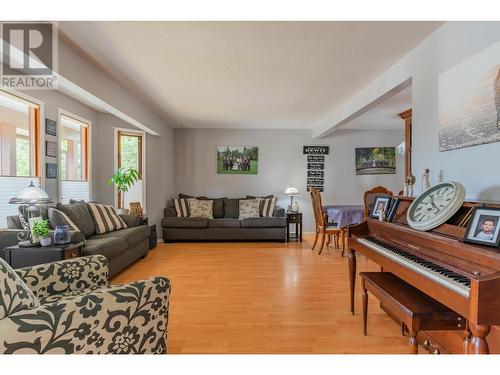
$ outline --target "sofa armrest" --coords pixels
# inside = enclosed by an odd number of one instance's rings
[[[175,208],[176,207],[171,206],[164,208],[164,217],[176,217],[177,215]]]
[[[127,226],[128,227],[135,227],[141,225],[141,217],[138,215],[122,214],[118,215],[120,216]]]
[[[135,282],[120,286],[112,286],[76,296],[65,297],[55,302],[41,305],[35,308],[19,311],[0,321],[0,329],[2,336],[0,343],[0,353],[90,353],[99,354],[122,353],[165,353],[169,306],[170,284],[168,279],[161,277],[155,277],[148,280]]]
[[[51,295],[108,285],[108,261],[103,255],[93,255],[49,263],[14,270],[23,280],[38,298],[45,298]]]
[[[277,206],[276,205],[273,215],[275,217],[285,217],[285,209],[281,207]]]

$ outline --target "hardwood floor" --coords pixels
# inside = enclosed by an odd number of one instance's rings
[[[144,258],[114,278],[112,283],[120,283],[147,278],[154,275],[168,276],[172,283],[168,340],[168,353],[407,353],[408,337],[401,336],[400,327],[381,310],[375,298],[370,298],[368,325],[368,336],[362,336],[361,295],[357,293],[356,305],[357,313],[353,316],[349,311],[347,257],[341,257],[338,250],[326,246],[321,256],[310,250],[313,236],[306,235],[303,243],[195,243],[161,244]],[[358,256],[358,271],[379,270],[378,266]]]

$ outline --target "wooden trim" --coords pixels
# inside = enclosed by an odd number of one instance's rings
[[[123,132],[119,130],[117,132],[117,167],[120,168],[121,168],[121,135]],[[123,209],[122,204],[122,194],[119,190],[117,194],[118,196],[118,200],[117,205],[118,209]]]
[[[41,148],[41,140],[40,117],[40,107],[33,107],[34,111],[34,157],[35,155],[34,164],[34,173],[35,177],[41,177],[40,171],[41,169],[41,159],[42,155]]]
[[[89,175],[90,162],[89,143],[89,126],[85,127],[83,131],[84,133],[84,142],[85,162],[85,181],[89,181],[90,180]]]
[[[412,173],[412,114],[412,110],[411,108],[398,114],[400,118],[404,119],[405,125],[405,177],[410,176]]]

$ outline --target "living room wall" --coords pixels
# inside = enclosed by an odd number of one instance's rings
[[[313,220],[309,195],[306,191],[306,157],[302,152],[302,145],[321,144],[331,145],[330,154],[325,159],[325,188],[323,199],[325,204],[362,204],[363,192],[377,185],[383,185],[396,192],[402,189],[403,181],[403,159],[397,156],[396,175],[370,175],[360,176],[355,174],[354,148],[359,147],[382,146],[398,146],[404,138],[403,131],[384,131],[344,130],[336,132],[335,136],[313,141],[310,130],[230,130],[174,129],[174,165],[175,194],[183,193],[213,197],[243,197],[248,194],[263,195],[273,194],[280,197],[278,204],[285,208],[289,203],[289,198],[283,196],[284,190],[291,184],[299,189],[301,193],[297,200],[304,215],[304,231],[313,231]],[[217,174],[216,150],[218,146],[239,146],[237,145],[258,146],[259,152],[258,175],[229,175]]]

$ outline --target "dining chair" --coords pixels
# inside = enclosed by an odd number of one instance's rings
[[[364,218],[366,219],[370,214],[373,205],[377,196],[385,196],[392,197],[393,195],[392,191],[382,186],[377,186],[369,190],[364,193]]]
[[[328,223],[327,216],[323,211],[322,201],[321,194],[315,187],[311,187],[310,191],[312,204],[313,212],[315,223],[315,237],[312,249],[313,251],[321,234],[321,242],[318,254],[321,254],[324,247],[326,237],[328,236],[327,246],[331,243],[332,237],[338,247],[341,230],[336,224]]]

